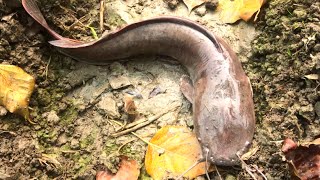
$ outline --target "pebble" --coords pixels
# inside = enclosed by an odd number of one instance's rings
[[[205,6],[201,6],[199,7],[194,10],[195,14],[201,17],[202,17],[206,14],[206,10]]]
[[[116,101],[113,99],[113,95],[110,93],[103,95],[101,99],[98,103],[97,105],[98,111],[102,113],[102,114],[106,114],[111,117],[115,118],[119,118],[120,117],[120,113],[119,113]]]
[[[60,119],[57,114],[56,111],[50,111],[47,116],[47,120],[48,122],[52,122],[54,124],[58,123]]]
[[[315,112],[319,118],[320,116],[320,101],[316,102],[316,103],[314,107]]]
[[[7,114],[7,110],[2,106],[0,106],[0,117],[3,116],[5,116]]]
[[[314,51],[319,52],[320,52],[320,44],[317,44],[313,47]]]
[[[306,18],[307,14],[306,10],[305,10],[301,8],[298,8],[294,10],[293,13],[295,15],[299,18]]]
[[[79,149],[79,146],[80,142],[76,139],[72,139],[70,145],[71,148],[74,149]]]
[[[59,136],[57,139],[56,145],[59,146],[64,145],[68,140],[66,133],[63,133],[60,135]]]
[[[124,76],[125,75],[122,75],[118,76],[112,76],[108,77],[109,82],[112,89],[118,89],[129,86],[130,85],[131,85],[130,81],[129,81],[128,77]]]
[[[300,115],[307,119],[307,120],[312,121],[314,118],[315,113],[314,115],[314,109],[312,105],[310,103],[309,105],[303,106],[300,107],[299,114]]]
[[[165,4],[166,2],[167,4],[168,5],[170,9],[174,10],[178,5],[180,2],[179,0],[164,0]]]

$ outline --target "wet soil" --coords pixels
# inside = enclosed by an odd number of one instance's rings
[[[190,103],[184,98],[179,89],[179,78],[186,73],[183,67],[170,59],[163,57],[140,57],[115,63],[105,66],[94,66],[80,63],[61,54],[46,43],[52,38],[38,27],[21,7],[0,1],[0,63],[18,65],[36,78],[36,87],[30,102],[32,120],[38,124],[32,125],[15,115],[8,113],[0,113],[0,179],[94,179],[97,170],[109,169],[116,173],[120,155],[125,155],[137,160],[141,166],[141,179],[147,179],[143,164],[146,144],[133,135],[126,135],[114,138],[109,135],[120,127],[116,122],[124,123],[128,122],[128,116],[124,111],[124,98],[129,90],[141,94],[142,98],[135,100],[140,116],[149,117],[173,105],[179,106],[178,110],[169,112],[150,125],[135,132],[148,141],[159,128],[169,124],[174,124],[192,127]],[[99,37],[104,30],[111,31],[126,24],[161,15],[173,15],[186,17],[198,22],[225,39],[237,53],[252,83],[257,121],[257,126],[253,145],[258,151],[246,162],[251,168],[256,167],[269,179],[290,179],[289,169],[280,150],[283,138],[289,137],[299,141],[309,141],[320,135],[320,101],[319,97],[320,39],[320,3],[309,0],[272,0],[265,5],[256,23],[247,23],[240,22],[233,25],[226,25],[219,22],[217,13],[202,6],[193,11],[190,15],[184,4],[178,1],[144,0],[106,1],[105,8],[103,30],[100,30],[99,16],[100,0],[64,0],[62,1],[40,1],[39,5],[49,24],[62,35],[71,38],[91,41],[94,37],[89,27],[94,28]],[[224,179],[251,179],[249,172],[239,166],[231,168],[222,168],[220,173]],[[259,172],[252,170],[251,173],[258,178],[263,178]],[[156,88],[159,92],[156,96],[148,97]],[[218,174],[212,173],[212,178],[216,178]]]

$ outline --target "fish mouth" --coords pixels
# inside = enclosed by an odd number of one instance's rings
[[[207,161],[209,161],[214,164],[220,166],[236,166],[241,165],[241,156],[248,151],[251,146],[251,144],[250,142],[246,142],[244,147],[238,151],[234,154],[225,155],[225,156],[221,154],[220,156],[216,154],[211,154],[208,148],[206,148],[206,152],[207,152],[204,159]]]

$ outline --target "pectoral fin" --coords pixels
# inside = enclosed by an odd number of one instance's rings
[[[186,97],[189,102],[193,103],[193,97],[194,89],[192,83],[192,82],[189,76],[185,75],[183,75],[180,79],[180,89],[185,97]]]

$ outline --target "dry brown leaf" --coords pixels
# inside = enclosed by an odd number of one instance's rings
[[[0,105],[3,105],[9,112],[21,115],[26,119],[30,121],[29,116],[28,106],[30,97],[33,91],[35,84],[35,79],[30,75],[20,68],[16,66],[10,65],[6,65],[0,64]]]
[[[286,159],[289,164],[294,176],[295,176],[302,180],[308,180],[319,179],[320,175],[320,137],[312,142],[302,143],[299,145],[292,140],[290,139],[286,139],[283,144],[282,149],[285,155]]]
[[[130,95],[125,95],[123,99],[124,103],[124,110],[128,115],[128,120],[131,122],[135,120],[139,114],[137,110],[137,108],[134,101],[134,97]]]
[[[123,156],[121,158],[120,168],[116,174],[113,174],[108,171],[98,171],[96,175],[96,180],[137,180],[139,176],[140,172],[140,169],[138,163],[134,160],[129,160],[127,157]]]
[[[190,13],[195,7],[196,7],[201,5],[206,2],[204,1],[206,0],[183,0],[183,1],[186,5]]]
[[[221,12],[220,13],[220,19],[225,23],[233,23],[240,19],[247,21],[251,18],[253,14],[260,11],[260,9],[264,2],[264,0],[220,0],[219,3],[218,8]]]
[[[156,180],[163,179],[167,177],[176,177],[182,174],[202,157],[201,147],[194,133],[190,132],[190,130],[184,127],[178,126],[166,126],[159,130],[151,140],[146,153],[145,162],[146,169],[148,173],[152,178]],[[183,176],[191,179],[196,177],[205,173],[205,163],[200,163]]]

